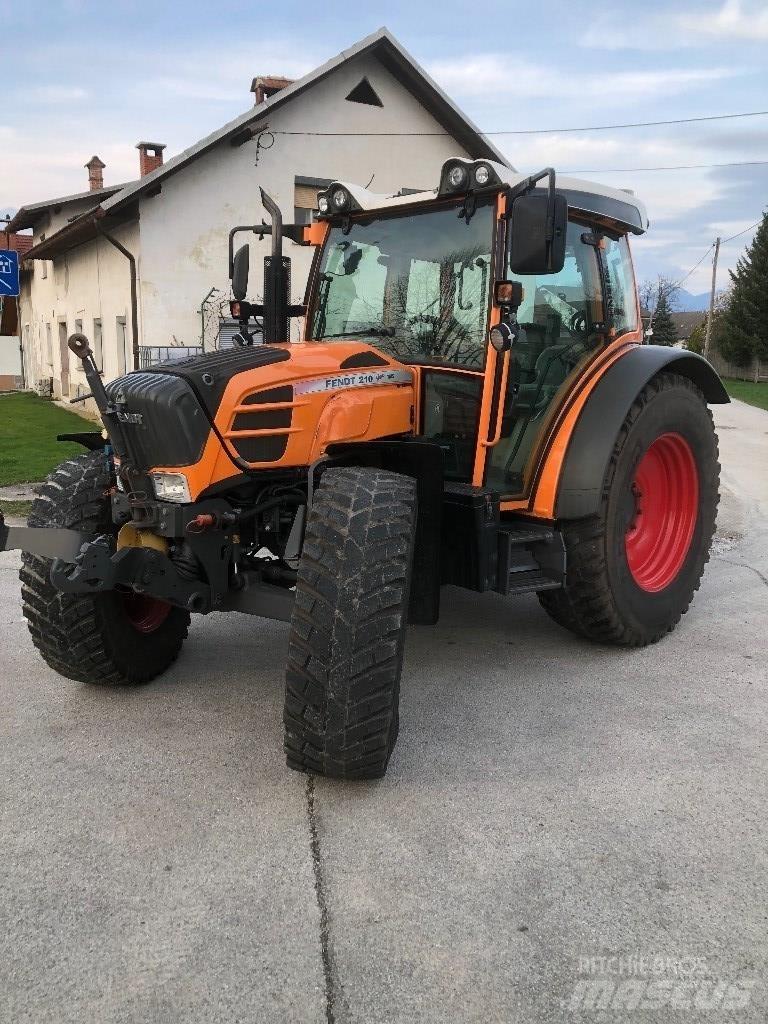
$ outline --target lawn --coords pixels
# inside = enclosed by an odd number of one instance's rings
[[[75,413],[63,409],[53,403],[30,393],[12,393],[0,395],[0,486],[42,480],[61,461],[85,450],[78,444],[57,442],[57,433],[80,432],[96,429],[94,424]]]
[[[749,382],[725,377],[724,383],[730,396],[751,405],[768,411],[768,382]]]

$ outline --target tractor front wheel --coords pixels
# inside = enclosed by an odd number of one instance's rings
[[[564,589],[539,594],[540,602],[553,619],[576,634],[602,642],[634,646],[652,644],[673,629],[687,609],[700,583],[714,533],[719,494],[718,445],[711,414],[699,389],[688,378],[664,372],[651,380],[637,397],[619,433],[605,479],[599,514],[562,525],[567,551],[567,571]]]
[[[34,644],[48,665],[68,679],[102,685],[143,684],[161,673],[174,662],[186,637],[190,614],[157,598],[127,590],[91,595],[58,592],[50,580],[50,560],[23,551],[21,576],[23,609]],[[64,527],[90,534],[114,534],[108,491],[114,484],[104,452],[89,452],[62,463],[48,476],[32,506],[28,524],[35,527]]]
[[[410,478],[379,469],[350,467],[326,469],[315,493],[300,563],[289,643],[284,721],[287,765],[297,770],[348,779],[366,779],[383,777],[397,737],[399,693],[416,522],[416,482]]]

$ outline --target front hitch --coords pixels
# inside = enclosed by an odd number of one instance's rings
[[[91,543],[86,544],[74,559],[67,561],[57,558],[51,567],[50,576],[52,585],[61,592],[98,594],[121,587],[128,588],[138,593],[145,593],[190,611],[204,613],[211,611],[213,602],[211,588],[200,581],[186,579],[179,574],[175,565],[166,555],[155,549],[147,547],[124,547],[113,553],[112,547],[106,537],[100,537]]]
[[[52,559],[60,559],[66,562],[73,562],[84,544],[93,537],[67,528],[29,527],[6,526],[2,512],[0,512],[0,551],[13,550],[22,550],[37,556]]]

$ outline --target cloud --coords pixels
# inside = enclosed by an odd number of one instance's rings
[[[768,40],[768,9],[763,2],[745,6],[741,0],[726,0],[715,13],[709,8],[693,8],[682,12],[669,10],[659,14],[649,14],[628,24],[625,17],[620,24],[610,16],[598,16],[579,38],[579,45],[590,48],[612,49],[673,50],[702,45],[703,42],[722,42],[727,38],[755,42]]]
[[[550,66],[517,59],[510,61],[507,55],[490,53],[434,62],[429,67],[430,73],[448,92],[463,97],[486,97],[493,94],[513,95],[517,98],[559,98],[572,96],[575,89],[579,97],[599,99],[604,103],[624,104],[629,100],[641,100],[683,92],[699,85],[733,77],[742,73],[739,68],[713,67],[687,69],[667,68],[639,71],[633,70],[614,72],[607,79],[605,71],[594,72],[559,70]]]
[[[752,9],[746,11],[741,0],[727,0],[714,16],[708,12],[691,12],[679,14],[676,19],[680,28],[685,31],[711,37],[719,41],[726,37],[753,41],[768,40],[768,9],[763,2],[757,5],[752,5]]]
[[[40,103],[67,103],[83,101],[89,97],[89,93],[81,87],[52,84],[43,86],[25,87],[24,96],[28,101]]]

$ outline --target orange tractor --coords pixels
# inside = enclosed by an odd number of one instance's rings
[[[22,601],[34,643],[47,663],[67,678],[98,684],[141,684],[164,672],[179,654],[193,613],[236,611],[290,622],[284,720],[287,763],[294,769],[348,779],[382,776],[397,738],[399,689],[407,622],[436,623],[444,584],[508,595],[536,592],[544,609],[563,627],[598,642],[635,646],[656,642],[676,625],[700,583],[715,525],[719,477],[717,443],[707,403],[728,402],[722,383],[707,361],[683,350],[645,345],[627,236],[647,230],[644,205],[627,193],[545,171],[525,178],[496,163],[456,158],[446,162],[434,191],[381,196],[339,181],[319,195],[319,220],[307,228],[283,224],[277,205],[261,193],[272,223],[234,228],[230,235],[231,310],[241,323],[236,347],[126,375],[103,387],[85,336],[72,336],[106,431],[76,436],[89,451],[60,465],[41,488],[26,528],[0,527],[0,548],[22,548]],[[289,305],[289,260],[281,254],[285,236],[317,247],[303,307]],[[248,244],[233,252],[237,233],[271,234],[261,303],[248,301]],[[305,340],[289,344],[290,317],[305,317]]]

